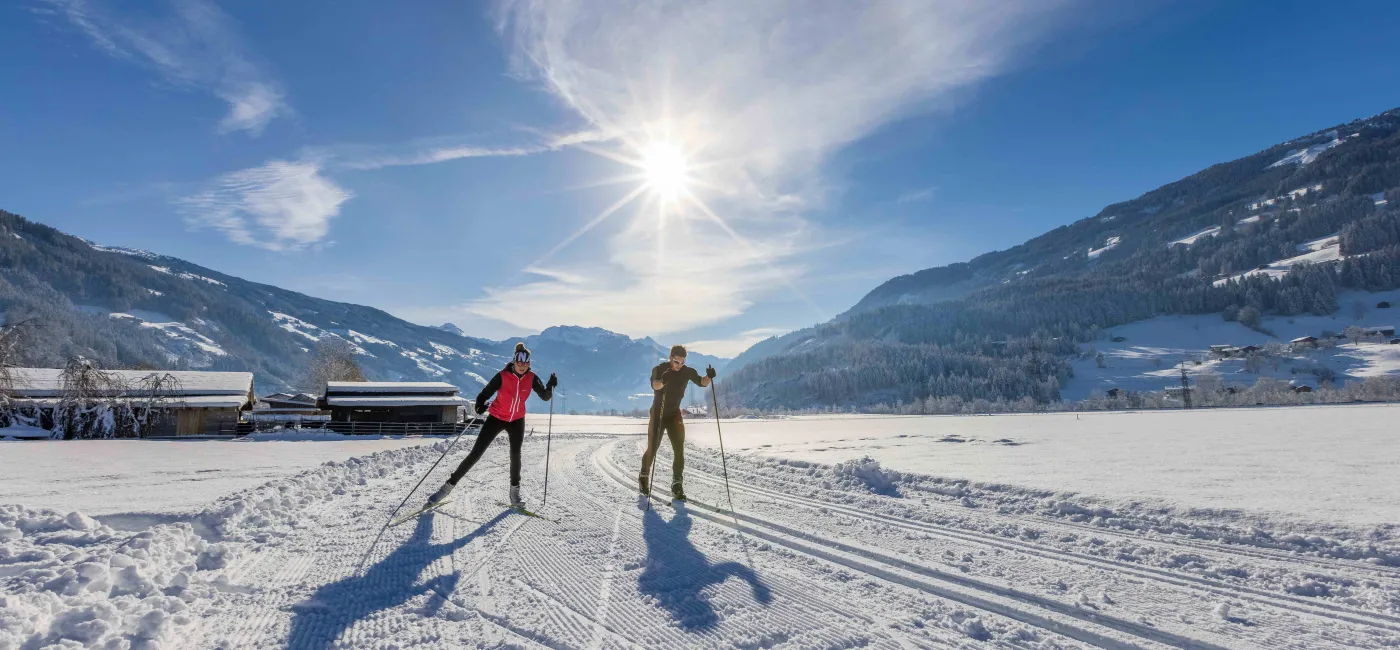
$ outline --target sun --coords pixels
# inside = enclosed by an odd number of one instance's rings
[[[683,152],[670,142],[654,141],[641,149],[641,166],[647,187],[664,201],[673,201],[679,198],[686,192],[689,181],[689,165]]]

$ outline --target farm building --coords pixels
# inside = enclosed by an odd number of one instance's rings
[[[326,422],[330,420],[329,413],[318,408],[318,397],[302,393],[295,394],[275,393],[263,397],[257,401],[252,412],[244,415],[245,421],[257,423],[259,428],[274,427],[280,425],[287,426]]]
[[[1370,336],[1390,337],[1395,336],[1396,330],[1395,326],[1375,326],[1362,328],[1365,335]]]
[[[274,393],[260,398],[255,408],[259,411],[280,412],[290,412],[306,414],[314,414],[318,412],[317,397],[303,393],[296,394],[280,393]]]
[[[459,408],[470,405],[470,401],[460,396],[457,386],[443,382],[328,382],[319,406],[330,413],[332,423],[439,424],[455,425],[458,421]]]
[[[242,412],[251,409],[254,398],[252,372],[110,370],[101,372],[113,378],[115,386],[88,396],[87,401],[127,405],[158,404],[163,416],[156,419],[142,432],[142,436],[169,436],[235,434]],[[65,388],[61,370],[48,368],[13,368],[14,386],[12,393],[16,406],[37,411],[41,422],[52,422],[54,409],[65,401],[74,399]],[[163,376],[173,380],[154,393],[140,387],[153,376]]]

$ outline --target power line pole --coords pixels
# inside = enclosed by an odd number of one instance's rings
[[[1189,381],[1186,368],[1186,361],[1184,358],[1181,363],[1181,380],[1183,404],[1185,409],[1192,409],[1192,404]]]

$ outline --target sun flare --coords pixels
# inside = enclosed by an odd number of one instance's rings
[[[683,152],[673,144],[662,141],[656,141],[645,146],[642,150],[641,166],[647,187],[665,201],[674,201],[686,192],[689,181],[689,165]]]

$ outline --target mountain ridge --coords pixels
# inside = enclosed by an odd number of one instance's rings
[[[247,370],[255,373],[259,392],[299,388],[300,375],[318,339],[331,333],[353,343],[368,378],[380,380],[448,380],[472,394],[506,364],[514,339],[500,342],[468,335],[458,328],[412,324],[374,307],[331,301],[233,276],[174,257],[135,248],[103,246],[0,209],[0,309],[9,323],[37,316],[46,326],[35,330],[21,354],[26,365],[59,367],[68,356],[79,354],[95,358],[110,368],[147,364],[174,369]],[[584,397],[569,404],[575,410],[629,410],[637,406],[632,396],[645,390],[648,369],[663,356],[654,341],[598,330],[594,336],[614,340],[614,345],[587,351],[557,340],[537,351],[537,370],[558,373],[564,390]]]
[[[1073,374],[1065,360],[1109,327],[1162,314],[1218,312],[1258,320],[1258,313],[1292,314],[1336,308],[1337,289],[1385,290],[1400,282],[1400,229],[1396,228],[1394,194],[1400,194],[1400,108],[1314,132],[1175,181],[1004,250],[987,252],[970,260],[890,278],[833,320],[759,342],[733,359],[723,388],[734,402],[758,408],[847,407],[923,399],[936,395],[1045,402],[1059,399],[1059,386]],[[1300,247],[1336,235],[1338,245],[1300,254]],[[880,368],[883,363],[900,367],[906,379]]]

